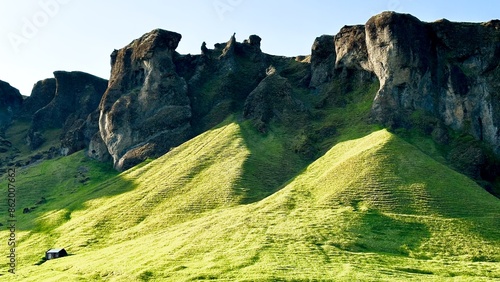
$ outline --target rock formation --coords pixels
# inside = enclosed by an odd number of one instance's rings
[[[48,105],[53,99],[56,92],[56,78],[50,78],[43,80],[39,81],[35,84],[29,97],[25,99],[22,109],[22,116],[26,118],[31,119],[34,114],[39,110]]]
[[[181,72],[188,82],[188,94],[190,98],[193,112],[192,125],[195,133],[200,133],[220,123],[230,114],[242,108],[245,100],[266,75],[266,69],[269,65],[269,55],[264,54],[260,48],[261,38],[256,35],[252,35],[242,43],[237,41],[234,34],[227,43],[215,44],[214,49],[206,49],[201,56],[193,56],[191,67],[195,72],[190,73],[185,71]],[[176,63],[177,67],[187,65],[177,58]]]
[[[89,156],[101,160],[107,157],[106,150],[111,154],[116,169],[121,170],[129,168],[150,157],[157,157],[167,152],[170,148],[185,142],[195,134],[207,129],[222,121],[235,110],[242,107],[247,96],[265,76],[267,56],[260,50],[261,37],[253,35],[242,43],[236,41],[235,34],[226,44],[216,44],[214,49],[207,48],[206,44],[201,44],[202,55],[179,55],[175,50],[181,38],[180,34],[168,31],[157,29],[141,37],[120,50],[115,50],[111,56],[112,69],[110,82],[99,108],[99,134],[93,136],[88,152]]]
[[[435,62],[435,53],[433,53],[432,43],[427,25],[410,15],[387,12],[371,18],[366,25],[366,35],[369,60],[372,71],[376,74],[380,82],[381,87],[375,99],[373,106],[373,112],[376,120],[382,122],[398,122],[400,118],[408,114],[405,110],[421,109],[427,111],[432,111],[435,106],[431,76],[431,71]]]
[[[23,102],[23,98],[19,91],[6,82],[0,81],[0,133],[11,123],[12,119],[20,110]]]
[[[317,87],[323,84],[331,79],[333,75],[333,71],[335,67],[336,56],[334,40],[334,36],[328,35],[323,35],[323,36],[316,38],[311,49],[311,68],[312,72],[311,76],[310,87]]]
[[[371,71],[371,67],[368,60],[368,52],[366,44],[366,39],[365,26],[361,25],[354,26],[344,26],[335,37],[334,45],[336,57],[335,66],[337,68],[347,68]]]
[[[457,130],[463,130],[488,143],[496,153],[500,154],[500,117],[499,113],[500,73],[499,63],[500,49],[500,21],[493,21],[486,23],[454,23],[444,20],[432,23],[425,23],[410,15],[391,12],[385,12],[371,18],[364,26],[346,26],[334,37],[325,35],[316,39],[312,47],[311,66],[312,76],[310,86],[315,88],[330,80],[332,76],[339,75],[341,67],[367,71],[375,74],[380,82],[380,89],[375,97],[372,109],[374,121],[395,127],[405,127],[411,124],[410,115],[419,111],[436,118],[445,125]],[[435,130],[441,130],[441,125],[436,125]]]
[[[26,111],[37,110],[33,115],[32,122],[27,138],[29,146],[33,149],[38,148],[43,142],[43,133],[46,129],[55,128],[62,128],[63,130],[61,153],[64,155],[83,149],[85,145],[83,134],[86,119],[89,114],[96,110],[107,86],[107,80],[102,79],[86,73],[80,72],[72,72],[56,71],[54,73],[56,86],[53,98],[47,105],[40,109],[36,110],[50,95],[49,91],[53,89],[51,80],[42,81],[36,84],[33,92],[35,96],[28,99],[31,103],[27,105]]]
[[[274,67],[270,67],[267,72],[267,76],[248,96],[245,102],[244,107],[243,114],[245,118],[253,119],[260,132],[266,132],[266,127],[272,118],[276,118],[287,125],[291,125],[297,118],[300,112],[306,112],[301,102],[292,97],[292,87],[288,80],[276,73],[276,69]]]
[[[187,82],[177,74],[175,65],[172,60],[176,48],[181,38],[180,34],[157,29],[134,41],[123,49],[113,52],[111,59],[112,70],[109,86],[104,95],[99,107],[100,112],[99,123],[100,135],[113,159],[115,167],[120,170],[128,169],[149,157],[158,156],[187,140],[192,135],[190,122],[191,114],[190,100],[187,95]],[[102,146],[98,137],[94,137],[91,151],[97,152]]]
[[[480,140],[488,142],[496,152],[500,154],[499,107],[498,94],[500,90],[498,79],[500,75],[499,61],[500,47],[500,23],[496,21],[483,24],[454,23],[444,20],[433,23],[424,23],[409,15],[386,12],[370,19],[366,25],[368,54],[372,69],[379,79],[381,86],[373,105],[374,118],[378,121],[386,123],[404,123],[406,117],[414,111],[421,110],[440,119],[445,124],[456,130],[465,130]]]

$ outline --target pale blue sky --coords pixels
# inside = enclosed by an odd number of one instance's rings
[[[26,95],[30,94],[33,84],[42,79],[51,77],[54,70],[83,71],[108,79],[110,70],[109,56],[113,50],[121,48],[152,29],[161,28],[181,33],[183,37],[177,51],[183,54],[199,54],[201,43],[205,40],[210,47],[215,43],[226,42],[235,31],[238,42],[255,33],[262,37],[262,48],[265,53],[290,56],[309,54],[314,38],[323,34],[336,34],[343,25],[364,24],[372,15],[388,10],[410,13],[424,21],[433,21],[443,18],[455,21],[482,22],[500,18],[500,1],[487,0],[483,1],[395,0],[360,0],[338,1],[314,0],[304,1],[266,0],[146,0],[140,1],[120,0],[0,0],[0,79],[8,82]]]

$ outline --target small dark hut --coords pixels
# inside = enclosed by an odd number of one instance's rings
[[[46,256],[45,256],[47,260],[54,259],[67,256],[68,255],[65,249],[51,249],[46,252]]]

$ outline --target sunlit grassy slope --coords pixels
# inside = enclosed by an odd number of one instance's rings
[[[44,191],[47,203],[41,204],[31,213],[19,215],[19,263],[17,276],[8,275],[6,267],[2,267],[4,278],[14,281],[189,281],[218,279],[224,281],[493,281],[500,278],[500,201],[487,193],[468,178],[436,162],[411,145],[385,130],[380,130],[362,138],[339,143],[318,159],[307,166],[292,154],[287,154],[279,135],[271,132],[264,136],[252,135],[248,126],[231,120],[216,128],[206,132],[157,159],[116,176],[109,170],[95,170],[99,164],[87,160],[80,154],[43,164],[46,172],[51,171],[62,161],[68,162],[56,171],[72,174],[87,171],[90,179],[85,184],[78,181],[66,184],[70,192],[61,188]],[[31,184],[42,179],[42,168],[32,167],[19,172],[19,197],[33,193]],[[36,265],[49,247],[65,247],[71,256]],[[100,175],[97,171],[112,178],[99,184],[91,179]],[[7,232],[1,231],[2,238],[7,238]]]

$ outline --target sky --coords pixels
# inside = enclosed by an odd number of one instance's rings
[[[227,42],[233,33],[240,42],[255,33],[262,38],[261,48],[264,52],[275,55],[293,56],[310,54],[310,49],[315,38],[324,34],[335,35],[343,25],[365,24],[371,16],[388,10],[412,14],[423,21],[431,22],[444,18],[452,21],[471,22],[483,22],[500,18],[500,1],[486,0],[467,1],[463,0],[449,1],[431,0],[311,0],[307,1],[265,0],[154,0],[132,1],[128,0],[0,0],[0,79],[19,89],[23,95],[30,95],[33,85],[40,80],[53,77],[53,72],[57,70],[86,72],[109,80],[110,68],[110,55],[113,50],[122,48],[145,33],[157,28],[161,28],[182,34],[182,39],[177,49],[180,54],[199,54],[203,40],[210,48],[216,43]]]

